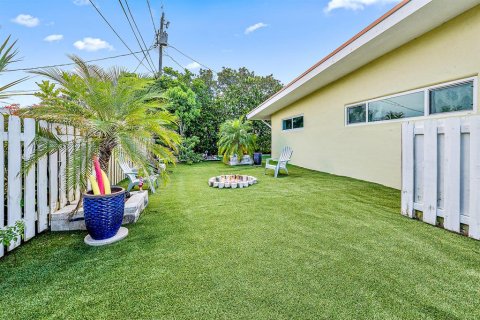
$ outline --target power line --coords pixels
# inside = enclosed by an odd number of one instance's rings
[[[169,57],[169,58],[183,70],[185,70],[185,67],[183,66],[171,56],[170,55],[165,53],[165,56]]]
[[[151,20],[155,34],[157,33],[157,30],[154,20],[149,0],[146,0],[148,7],[151,19]]]
[[[209,67],[201,63],[195,59],[188,55],[184,53],[175,47],[171,45],[169,45],[167,46],[172,48],[187,58],[197,63],[201,66],[209,70],[217,73],[216,71]]]
[[[133,15],[130,9],[128,2],[128,0],[125,0],[126,5],[129,13],[130,13],[131,18],[138,33],[139,34],[143,44],[146,50],[148,48],[145,42],[141,32],[137,25]],[[154,64],[152,58],[149,51],[147,51],[148,55],[148,57],[153,66],[155,65]],[[154,68],[154,70],[156,70],[155,67]]]
[[[133,73],[135,73],[140,66],[141,64],[140,62],[134,70]],[[145,58],[145,55],[142,59],[142,63]]]
[[[63,63],[65,64],[45,65],[47,66],[30,67],[24,68],[12,69],[1,71],[3,72],[7,72],[26,71],[35,70],[48,68],[59,67],[75,65],[75,63]],[[137,53],[141,53],[143,51],[138,51],[136,52],[135,52],[123,54],[112,56],[102,58],[87,60],[85,61],[86,63],[100,61],[117,58],[121,57],[130,56]],[[154,48],[149,48],[148,51],[152,50]]]
[[[119,3],[131,29],[137,42],[137,43],[142,51],[142,52],[144,56],[147,60],[146,61],[153,70],[155,70],[155,67],[153,66],[152,65],[148,59],[145,52],[144,53],[144,48],[140,42],[140,41],[129,17],[128,16],[124,6],[121,0],[118,0]],[[145,48],[147,48],[146,46],[145,44]]]
[[[97,12],[112,30],[115,34],[125,46],[135,57],[143,66],[152,72],[155,73],[154,71],[150,69],[146,66],[141,61],[130,48],[113,27],[108,21],[105,17],[100,11],[97,7],[92,0],[87,0],[90,2]]]

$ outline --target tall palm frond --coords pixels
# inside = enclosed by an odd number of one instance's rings
[[[4,72],[8,65],[17,61],[19,61],[14,58],[18,55],[18,51],[15,47],[17,40],[10,43],[10,36],[8,36],[4,42],[0,46],[0,73]],[[6,91],[8,89],[28,79],[28,77],[24,77],[14,81],[0,86],[0,100],[7,98],[10,96],[15,95],[14,93],[10,93]]]

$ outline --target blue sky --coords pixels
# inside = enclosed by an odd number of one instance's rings
[[[162,0],[170,25],[169,32],[169,43],[203,64],[215,70],[220,70],[223,66],[235,68],[244,66],[262,75],[272,74],[285,84],[347,40],[396,4],[397,0],[202,0]],[[63,63],[68,63],[67,54],[76,54],[87,60],[128,53],[127,49],[86,0],[0,0],[0,40],[9,35],[18,40],[21,61],[10,66],[11,69]],[[98,7],[133,51],[139,51],[138,46],[117,0],[94,0]],[[154,32],[146,0],[127,0],[147,45],[153,44]],[[139,63],[133,56],[98,62],[102,66],[120,65],[133,70]],[[170,48],[166,51],[181,65],[196,71],[197,64]],[[0,74],[0,84],[25,76],[22,71]],[[36,89],[35,81],[42,80],[37,77],[18,85],[15,90],[29,90]],[[161,0],[150,0],[157,28],[160,12]],[[15,98],[9,101],[27,105],[35,102],[35,98],[26,96]],[[170,58],[165,57],[165,65],[180,68]],[[153,62],[157,63],[159,53],[152,51]],[[140,67],[139,72],[147,72],[146,68]]]

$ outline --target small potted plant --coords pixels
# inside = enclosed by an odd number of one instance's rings
[[[226,121],[220,126],[218,146],[219,148],[219,152],[223,157],[224,164],[232,163],[231,160],[236,158],[242,165],[247,159],[250,164],[250,154],[255,150],[256,140],[256,136],[252,131],[252,127],[250,121],[244,121],[244,117],[239,117],[241,118]]]

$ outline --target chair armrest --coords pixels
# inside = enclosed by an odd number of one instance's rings
[[[267,158],[266,160],[266,164],[269,164],[270,161],[278,161],[278,159],[274,158]]]

